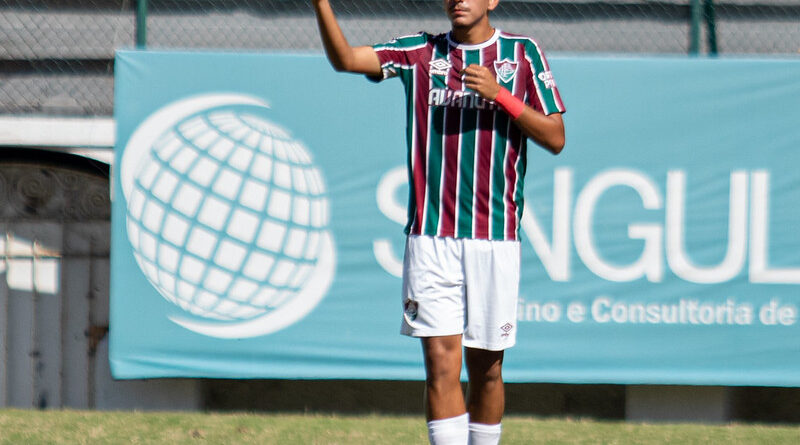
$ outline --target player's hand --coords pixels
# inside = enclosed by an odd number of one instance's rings
[[[487,67],[475,64],[471,64],[461,71],[462,76],[466,87],[476,91],[482,98],[489,100],[494,100],[499,92],[501,87],[497,82],[494,75]]]

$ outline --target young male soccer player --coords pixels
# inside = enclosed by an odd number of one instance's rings
[[[526,141],[527,137],[557,155],[566,143],[561,115],[565,109],[543,53],[533,39],[503,32],[490,26],[489,13],[497,7],[499,0],[442,0],[452,28],[448,34],[431,35],[423,32],[373,46],[350,47],[340,28],[328,0],[312,0],[326,53],[335,70],[362,73],[376,80],[400,76],[406,90],[408,159],[410,194],[403,282],[403,334],[421,338],[426,372],[426,413],[431,444],[498,444],[505,399],[501,371],[504,349],[515,345],[520,253],[519,224],[523,208],[523,180],[526,168]],[[469,381],[466,404],[459,384],[463,345]]]

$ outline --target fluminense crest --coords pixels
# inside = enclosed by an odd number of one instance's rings
[[[507,59],[502,59],[504,60],[494,62],[494,66],[498,77],[502,82],[507,83],[511,81],[515,77],[518,67],[518,63]]]

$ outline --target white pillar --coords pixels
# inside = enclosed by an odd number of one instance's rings
[[[633,421],[646,421],[719,423],[728,421],[730,415],[729,388],[720,386],[684,386],[662,385],[627,385],[626,390],[626,420]]]

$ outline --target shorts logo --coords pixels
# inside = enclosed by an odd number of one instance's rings
[[[507,323],[500,327],[500,328],[503,332],[504,333],[500,335],[503,337],[508,337],[510,333],[514,326],[509,323]]]
[[[414,301],[410,300],[406,300],[404,304],[404,311],[407,317],[412,321],[416,320],[418,313],[418,303]]]
[[[452,66],[447,60],[441,59],[437,59],[429,62],[429,69],[431,75],[439,75],[446,76],[452,67]]]
[[[539,73],[537,77],[540,79],[539,80],[543,82],[545,87],[549,89],[553,88],[555,85],[555,81],[551,72],[552,71],[546,71]]]
[[[518,67],[518,63],[512,61],[508,59],[505,59],[501,61],[495,61],[494,64],[495,70],[499,78],[502,82],[507,83],[511,81],[515,77]]]

